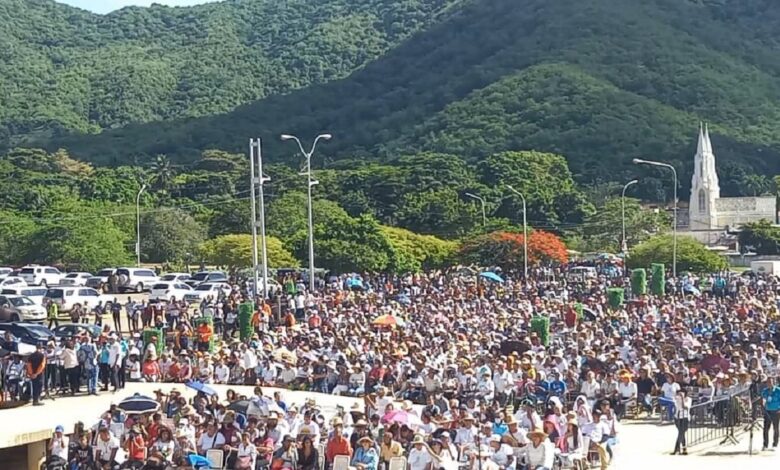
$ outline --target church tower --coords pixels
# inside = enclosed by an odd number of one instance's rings
[[[689,226],[691,230],[705,230],[717,227],[716,200],[720,198],[720,191],[714,156],[707,126],[700,125],[697,150],[695,157],[695,166],[692,180],[689,207]]]

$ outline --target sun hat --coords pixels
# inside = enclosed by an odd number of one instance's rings
[[[424,438],[421,434],[416,434],[412,442],[413,445],[422,444],[424,444],[425,443]]]
[[[362,443],[367,441],[368,442],[371,444],[375,443],[374,442],[372,438],[368,436],[362,436],[358,441],[357,440],[358,444],[362,444]]]
[[[548,436],[548,434],[544,432],[544,430],[540,428],[535,428],[527,434],[528,438],[536,437],[540,437],[542,439],[546,439]]]

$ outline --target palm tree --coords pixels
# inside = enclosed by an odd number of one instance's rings
[[[158,190],[165,191],[169,188],[174,175],[174,171],[169,159],[166,155],[158,154],[151,166],[152,177],[151,178],[153,187]]]

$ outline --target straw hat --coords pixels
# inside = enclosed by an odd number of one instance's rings
[[[372,438],[368,436],[363,436],[358,441],[357,440],[358,444],[362,444],[363,442],[367,442],[372,445],[374,444],[374,442]]]
[[[535,437],[539,437],[542,439],[546,439],[548,436],[548,434],[544,432],[544,430],[540,428],[535,428],[534,430],[530,431],[527,435],[529,439]]]
[[[416,434],[412,442],[413,445],[419,444],[423,444],[425,443],[424,438],[421,434]]]
[[[354,425],[355,427],[364,426],[368,426],[368,424],[364,419],[360,419],[356,421]]]
[[[335,417],[331,420],[331,424],[332,426],[343,425],[343,420],[339,417]]]
[[[404,400],[401,405],[401,409],[404,411],[411,411],[413,408],[413,403],[409,400]]]
[[[195,414],[195,412],[194,408],[190,405],[186,405],[181,408],[181,416],[189,416]]]

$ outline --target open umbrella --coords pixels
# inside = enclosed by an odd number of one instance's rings
[[[195,380],[191,380],[185,384],[185,386],[192,389],[209,396],[218,394],[218,392],[210,386],[200,381]]]
[[[488,271],[480,273],[480,276],[486,279],[499,283],[504,283],[504,279],[495,273],[491,271]]]
[[[116,407],[128,414],[139,414],[152,413],[158,411],[160,407],[160,404],[152,398],[137,393],[121,401]]]
[[[415,426],[419,426],[423,424],[419,417],[413,413],[408,412],[403,410],[396,410],[385,414],[382,418],[383,423],[391,424],[396,423],[400,425]]]
[[[404,320],[391,314],[384,314],[376,318],[372,323],[373,325],[378,326],[388,327],[397,326],[404,326],[405,324]]]

